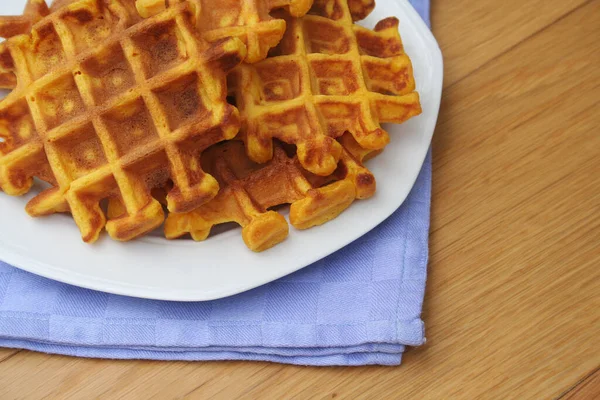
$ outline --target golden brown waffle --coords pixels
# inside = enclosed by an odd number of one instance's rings
[[[312,0],[185,0],[194,4],[197,16],[197,28],[206,40],[214,41],[229,37],[237,37],[247,45],[248,52],[246,62],[253,63],[264,59],[270,49],[279,43],[286,29],[286,22],[282,19],[274,18],[270,15],[274,10],[284,8],[288,14],[294,17],[304,16],[312,4]],[[171,4],[176,4],[178,0],[137,0],[136,4],[141,15],[145,17],[153,15]]]
[[[243,143],[239,141],[230,141],[210,148],[203,155],[203,167],[219,180],[221,187],[219,194],[211,201],[188,213],[180,214],[170,213],[165,224],[165,236],[171,240],[191,232],[193,239],[200,241],[206,239],[214,225],[234,221],[243,227],[242,236],[247,246],[254,251],[263,251],[284,240],[288,234],[288,225],[284,218],[276,212],[268,209],[279,205],[290,204],[290,222],[299,229],[303,229],[322,224],[336,217],[354,201],[357,192],[349,172],[345,175],[349,177],[322,187],[314,187],[306,177],[302,168],[295,157],[291,157],[279,146],[275,147],[274,156],[268,163],[261,165],[253,162],[246,156]],[[349,159],[349,170],[356,166],[353,159]]]
[[[22,16],[0,16],[0,37],[7,38],[21,34],[28,33],[34,24],[48,14],[49,10],[44,0],[28,0],[24,12]],[[7,70],[0,65],[0,88],[5,89],[13,89],[16,85],[16,78],[12,72]],[[1,47],[6,46],[2,43]]]
[[[362,148],[356,141],[352,135],[347,132],[338,139],[343,149],[338,165],[334,173],[326,177],[320,176],[305,172],[305,174],[313,187],[322,187],[333,182],[344,180],[349,182],[354,186],[356,199],[366,199],[372,197],[376,190],[376,181],[374,175],[364,165],[365,162],[379,154],[380,150],[375,151]]]
[[[141,21],[131,0],[81,0],[64,6],[35,24],[30,35],[15,36],[7,41],[0,56],[0,64],[17,78],[18,85],[0,105],[0,188],[10,195],[20,195],[29,191],[35,175],[52,183],[52,187],[30,201],[26,210],[33,216],[70,210],[86,242],[95,241],[104,225],[111,236],[120,240],[128,240],[155,228],[163,222],[164,215],[161,205],[151,197],[151,190],[170,179],[175,183],[167,198],[169,210],[181,212],[190,211],[214,197],[218,191],[218,182],[202,170],[199,159],[202,150],[217,142],[234,137],[240,127],[237,110],[226,103],[226,73],[245,58],[245,47],[239,39],[224,39],[209,45],[196,35],[193,8],[189,2],[182,2],[151,18]],[[107,221],[99,203],[103,198],[120,197],[127,211],[121,217]]]
[[[266,60],[252,65],[241,65],[230,74],[229,84],[242,118],[242,133],[250,159],[260,163],[268,162],[273,152],[272,138],[296,145],[300,162],[308,170],[318,175],[327,176],[336,169],[342,150],[336,139],[348,130],[363,149],[380,150],[390,141],[387,132],[381,128],[380,123],[387,122],[400,123],[421,112],[419,97],[416,92],[410,59],[404,52],[396,18],[388,18],[379,22],[373,31],[353,24],[353,19],[363,17],[372,9],[373,1],[349,0],[317,0],[307,16],[300,18],[286,18],[288,27],[283,39]]]
[[[53,0],[51,1],[50,10],[52,12],[57,11],[58,9],[67,5],[81,0]]]
[[[0,16],[0,37],[7,38],[17,35],[27,33],[29,32],[34,24],[44,17],[49,14],[49,10],[45,1],[46,0],[28,0],[25,7],[23,15],[19,16]]]

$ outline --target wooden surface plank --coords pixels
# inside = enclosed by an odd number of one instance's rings
[[[8,349],[0,348],[0,362],[1,362],[10,357],[11,357],[20,351],[21,350],[12,349]]]
[[[530,36],[540,31],[589,1],[590,0],[533,0],[523,1],[519,0],[489,1],[454,0],[450,1],[433,0],[431,5],[432,21],[435,33],[447,63],[445,67],[445,82],[450,85],[461,79]]]
[[[596,399],[600,398],[600,368],[593,373],[561,397],[561,400],[585,400]]]
[[[444,49],[447,75],[444,99],[434,143],[434,175],[430,273],[424,311],[428,340],[427,345],[407,352],[402,367],[310,368],[264,363],[223,362],[203,363],[93,360],[2,350],[0,357],[0,398],[175,398],[336,398],[555,398],[572,388],[600,366],[600,257],[597,250],[600,239],[600,134],[599,94],[600,84],[600,1],[532,1],[525,5],[513,0],[505,2],[457,0],[432,4],[434,30]],[[588,378],[565,396],[591,393]]]

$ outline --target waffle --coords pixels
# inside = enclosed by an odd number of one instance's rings
[[[112,237],[119,240],[128,240],[154,229],[164,221],[163,207],[151,195],[151,190],[172,179],[174,185],[167,197],[168,209],[178,212],[188,212],[216,196],[219,187],[217,181],[201,169],[199,153],[214,143],[234,137],[239,129],[238,111],[226,102],[226,73],[245,58],[245,45],[237,38],[222,39],[209,45],[195,33],[194,7],[188,2],[181,2],[142,22],[131,0],[81,0],[64,5],[35,24],[30,34],[11,37],[1,48],[0,61],[3,69],[12,73],[18,84],[0,106],[0,189],[11,195],[23,195],[31,189],[34,175],[53,185],[28,202],[27,211],[34,216],[70,210],[86,242],[94,242],[104,226]],[[107,221],[99,202],[110,197],[121,198],[127,211],[118,218]]]
[[[0,16],[0,37],[4,38],[8,38],[29,32],[34,24],[48,14],[49,10],[44,0],[28,0],[23,15],[19,16]],[[0,89],[13,89],[16,85],[16,79],[13,73],[5,69],[0,66]]]
[[[286,29],[286,24],[284,20],[279,18],[274,18],[270,15],[273,10],[285,8],[286,13],[294,17],[301,17],[308,11],[312,4],[312,0],[193,0],[186,0],[194,4],[197,16],[197,28],[201,33],[202,37],[210,41],[216,41],[229,37],[237,37],[245,43],[248,49],[246,62],[253,63],[264,59],[270,49],[278,44],[283,36]],[[137,0],[136,5],[141,15],[147,17],[155,14],[176,1],[154,0]]]
[[[288,235],[289,228],[285,218],[275,211],[268,209],[285,204],[291,204],[290,213],[290,222],[299,229],[303,229],[322,224],[336,217],[352,203],[356,197],[356,189],[348,173],[348,178],[318,188],[313,186],[295,157],[288,155],[280,145],[274,148],[274,157],[267,163],[263,165],[252,162],[245,154],[244,144],[240,141],[230,141],[213,147],[203,154],[203,167],[219,180],[221,191],[214,199],[191,212],[182,214],[170,213],[165,224],[165,234],[168,239],[174,239],[190,233],[194,240],[201,241],[206,239],[214,225],[230,222],[235,222],[243,227],[242,236],[245,243],[252,251],[263,251],[284,240]]]
[[[306,172],[305,175],[313,187],[322,187],[337,181],[345,180],[351,183],[354,187],[356,199],[367,199],[373,196],[376,190],[376,181],[374,176],[369,169],[364,166],[365,162],[379,154],[381,151],[368,150],[361,147],[350,133],[346,133],[337,139],[343,149],[337,168],[332,174],[326,177],[320,176]],[[302,227],[296,224],[297,229]]]
[[[421,112],[419,97],[416,92],[410,59],[404,52],[396,18],[388,18],[379,22],[373,31],[353,24],[353,20],[366,16],[373,8],[373,0],[316,0],[308,15],[301,18],[291,18],[279,13],[287,22],[287,30],[283,39],[266,60],[252,65],[243,64],[230,74],[229,85],[242,119],[242,136],[247,145],[248,156],[255,162],[263,163],[272,158],[274,138],[297,146],[299,160],[303,167],[316,175],[327,176],[333,173],[342,154],[342,147],[335,139],[348,130],[363,149],[380,150],[389,142],[389,135],[379,124],[385,122],[401,123]]]
[[[0,16],[0,37],[7,38],[29,32],[34,24],[44,17],[49,14],[49,10],[44,0],[28,0],[25,7],[23,15],[19,16]]]

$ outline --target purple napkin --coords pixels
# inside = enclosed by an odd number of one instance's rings
[[[423,323],[420,318],[427,271],[431,172],[431,156],[428,155],[415,186],[403,206],[382,224],[360,239],[334,254],[294,274],[248,292],[228,298],[207,302],[187,303],[156,301],[106,294],[56,282],[22,271],[0,261],[0,346],[86,357],[173,360],[259,360],[306,365],[399,365],[406,345],[421,345],[424,341]],[[409,0],[427,22],[430,0]]]

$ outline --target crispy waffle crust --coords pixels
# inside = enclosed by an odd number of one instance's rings
[[[226,73],[245,58],[245,45],[237,38],[220,39],[209,44],[196,33],[198,10],[191,1],[171,2],[170,7],[145,20],[140,18],[132,0],[83,0],[74,2],[65,1],[51,13],[33,23],[30,34],[10,37],[0,48],[0,69],[3,75],[12,74],[15,89],[0,104],[0,188],[10,195],[22,195],[30,190],[35,175],[53,186],[32,199],[27,206],[27,211],[34,216],[70,210],[86,242],[94,242],[104,226],[113,238],[126,241],[151,230],[163,223],[164,213],[160,203],[151,196],[151,190],[171,179],[174,184],[167,197],[168,209],[177,212],[191,211],[216,196],[219,188],[217,181],[202,170],[199,153],[216,142],[233,138],[239,129],[238,111],[226,102]],[[122,198],[125,211],[120,217],[107,221],[99,202],[110,197]]]
[[[270,49],[278,44],[283,36],[286,29],[286,22],[280,18],[273,18],[270,14],[275,10],[284,9],[286,13],[294,17],[304,16],[312,4],[313,0],[187,0],[193,4],[197,14],[197,20],[196,28],[207,41],[216,41],[229,37],[237,37],[247,45],[248,52],[245,62],[253,63],[264,59]],[[152,15],[177,2],[172,0],[137,0],[136,5],[141,15],[145,17]]]
[[[250,160],[245,154],[244,145],[241,141],[230,141],[210,148],[203,156],[204,168],[217,178],[221,186],[221,191],[213,200],[188,213],[170,213],[164,226],[166,238],[173,239],[190,233],[196,241],[205,240],[214,225],[234,221],[243,227],[242,236],[245,243],[252,251],[262,251],[282,241],[287,237],[289,228],[285,218],[275,211],[268,209],[285,204],[291,204],[290,213],[290,221],[296,228],[303,229],[322,224],[336,217],[352,203],[357,196],[356,176],[362,174],[370,176],[370,184],[375,185],[373,176],[349,154],[344,172],[340,169],[340,179],[329,182],[319,182],[315,176],[315,184],[327,184],[321,187],[315,186],[296,158],[287,154],[281,146],[275,146],[274,156],[268,163],[261,165]]]
[[[45,1],[43,0],[28,0],[24,12],[22,16],[2,16],[0,19],[0,37],[8,38],[10,37],[29,32],[34,24],[44,17],[48,15],[50,11]]]
[[[342,147],[335,139],[349,131],[361,148],[380,151],[389,141],[388,133],[379,125],[384,122],[400,123],[421,112],[410,60],[404,52],[396,18],[388,18],[379,22],[373,31],[353,24],[354,20],[365,17],[373,8],[374,2],[367,0],[316,0],[308,15],[298,19],[279,14],[287,23],[287,30],[283,39],[266,60],[252,65],[244,64],[235,69],[229,76],[230,94],[234,97],[242,119],[242,136],[247,145],[248,156],[255,162],[266,163],[273,155],[273,138],[296,145],[300,164],[315,175],[327,176],[333,173],[342,154]]]
[[[20,34],[24,34],[29,32],[34,24],[44,17],[50,12],[44,0],[28,0],[23,15],[19,16],[0,16],[0,37],[9,38]],[[0,88],[5,89],[13,89],[17,83],[14,73],[2,66],[3,62],[0,61]],[[0,45],[1,48],[6,45]]]

